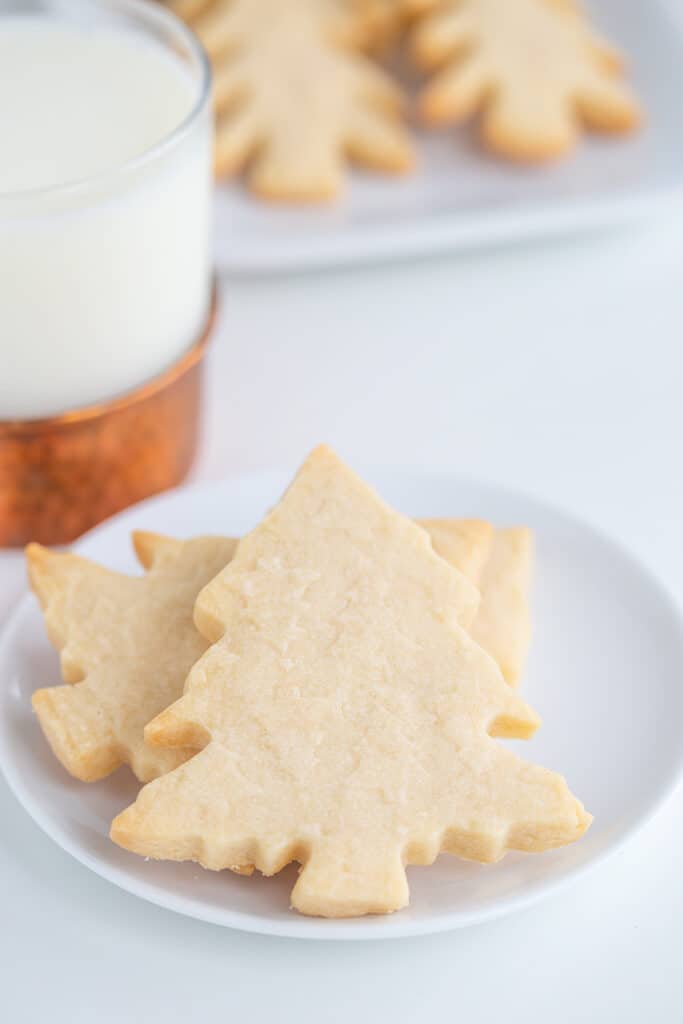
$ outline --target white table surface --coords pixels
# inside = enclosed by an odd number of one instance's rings
[[[559,502],[615,533],[646,561],[683,603],[683,341],[683,211],[672,209],[667,221],[549,245],[324,275],[226,281],[221,330],[210,359],[204,447],[194,475],[203,479],[296,461],[318,440],[327,440],[353,462],[426,467],[498,480]],[[0,781],[0,1018],[8,1024],[104,1022],[235,1020],[319,1021],[461,1019],[468,1022],[671,1022],[683,1020],[683,794],[681,788],[639,836],[605,864],[526,912],[477,928],[430,937],[381,943],[309,943],[244,935],[176,916],[126,895],[70,859],[36,828]],[[11,608],[24,585],[18,555],[0,554],[0,618]]]

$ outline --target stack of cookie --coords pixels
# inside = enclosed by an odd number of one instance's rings
[[[335,917],[394,911],[408,903],[405,864],[430,864],[442,850],[480,862],[496,861],[509,849],[539,852],[578,839],[591,820],[559,775],[527,762],[498,743],[496,737],[529,738],[540,722],[515,692],[529,640],[530,533],[524,528],[499,529],[475,520],[410,520],[391,509],[326,447],[311,453],[280,502],[242,541],[207,536],[185,542],[144,532],[134,535],[135,550],[147,573],[137,578],[121,576],[77,556],[28,547],[30,580],[44,610],[48,633],[60,652],[64,685],[36,691],[33,705],[52,749],[69,773],[87,782],[99,779],[126,763],[144,784],[135,803],[117,815],[110,832],[114,842],[145,857],[196,861],[208,868],[272,875],[294,859],[303,866],[291,902],[302,913]]]
[[[538,162],[570,152],[583,129],[612,133],[632,132],[641,120],[637,103],[622,79],[622,57],[595,32],[575,0],[170,0],[170,6],[194,28],[210,55],[215,72],[216,138],[216,170],[220,177],[246,170],[248,184],[255,193],[269,198],[310,201],[334,197],[341,187],[346,160],[385,172],[405,172],[416,163],[408,123],[410,111],[422,126],[457,124],[479,117],[481,139],[491,151],[508,160]],[[414,103],[408,103],[406,90],[380,66],[380,59],[396,48],[405,49],[425,81]]]

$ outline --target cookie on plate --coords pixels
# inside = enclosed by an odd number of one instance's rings
[[[134,536],[136,552],[147,572],[140,578],[116,573],[74,554],[52,552],[36,544],[28,545],[27,558],[30,582],[43,607],[49,638],[61,653],[62,675],[67,684],[36,690],[32,703],[43,731],[55,755],[70,774],[88,783],[103,778],[125,762],[142,782],[165,773],[184,761],[191,751],[154,749],[143,742],[145,724],[180,695],[187,672],[208,646],[193,624],[193,606],[198,593],[229,561],[237,544],[233,539],[206,537],[184,542],[141,532]]]
[[[252,865],[271,875],[294,859],[303,866],[291,897],[293,906],[306,914],[339,917],[394,911],[409,902],[405,864],[430,864],[442,849],[476,861],[495,861],[509,848],[538,852],[578,839],[591,820],[559,775],[522,760],[494,737],[528,737],[539,724],[538,717],[506,684],[497,665],[458,624],[473,602],[472,585],[435,553],[424,530],[392,510],[326,447],[314,450],[277,506],[239,545],[233,561],[200,593],[195,610],[195,623],[211,646],[190,672],[183,696],[147,726],[146,737],[156,744],[204,749],[185,764],[143,787],[136,801],[114,819],[111,838],[126,849],[151,858],[196,861],[211,869]]]
[[[383,172],[402,173],[414,164],[413,146],[402,120],[403,96],[397,84],[362,49],[383,20],[378,2],[330,0],[219,0],[201,5],[192,0],[176,0],[175,8],[193,27],[209,52],[214,70],[214,103],[216,111],[215,166],[219,178],[245,172],[250,190],[267,199],[309,202],[333,199],[341,190],[348,161]]]
[[[537,161],[560,156],[573,148],[583,128],[606,133],[632,132],[639,124],[641,115],[637,101],[623,79],[620,57],[610,45],[598,37],[578,5],[567,0],[408,0],[418,17],[411,46],[418,65],[434,74],[419,97],[419,110],[424,121],[432,124],[459,123],[479,114],[482,139],[492,151],[516,161]]]

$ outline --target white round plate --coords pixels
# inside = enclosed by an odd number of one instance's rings
[[[527,523],[536,531],[537,565],[533,596],[535,636],[522,693],[540,712],[545,723],[531,742],[515,746],[526,756],[563,773],[596,819],[586,836],[570,847],[540,855],[509,854],[496,865],[480,866],[443,855],[433,867],[410,868],[411,907],[390,916],[334,921],[307,918],[290,911],[288,897],[294,878],[294,867],[271,879],[205,871],[195,865],[150,862],[116,847],[107,837],[111,818],[134,798],[139,787],[126,767],[98,784],[85,785],[69,777],[51,755],[30,708],[31,691],[59,681],[58,659],[48,644],[36,601],[29,596],[18,606],[0,642],[0,764],[18,799],[47,834],[84,864],[126,890],[172,910],[223,925],[269,934],[329,939],[397,937],[438,931],[480,922],[526,905],[611,851],[646,820],[674,784],[681,766],[683,629],[674,604],[649,573],[609,539],[562,513],[525,496],[454,478],[402,473],[369,473],[368,477],[392,505],[413,516],[481,516],[500,524]],[[182,536],[211,532],[238,535],[252,527],[284,489],[288,474],[266,474],[175,492],[135,507],[90,533],[77,550],[122,571],[136,570],[129,544],[130,529],[145,528]]]

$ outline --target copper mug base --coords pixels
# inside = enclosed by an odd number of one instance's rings
[[[181,483],[193,463],[198,441],[202,360],[214,327],[216,312],[216,295],[214,291],[209,317],[201,337],[179,361],[152,381],[116,399],[49,418],[34,420],[0,421],[0,547],[21,546],[33,540],[48,544],[67,544],[104,519],[138,501]]]

